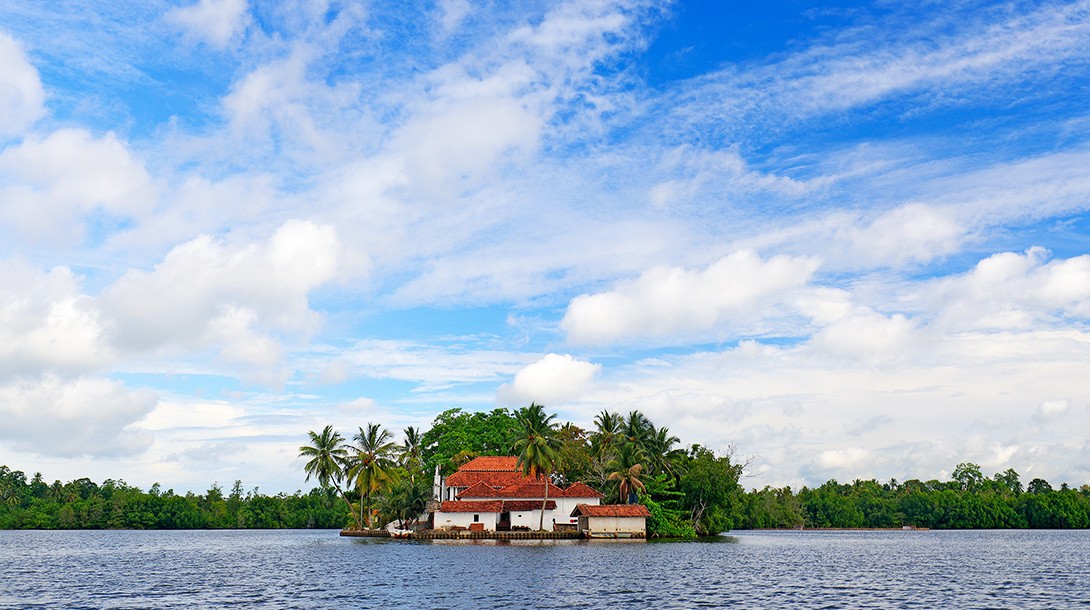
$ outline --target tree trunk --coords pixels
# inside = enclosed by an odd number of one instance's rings
[[[352,515],[353,519],[356,523],[358,529],[362,529],[362,525],[354,510],[353,510],[350,502],[345,493],[338,485],[334,485],[339,493],[348,506],[350,514]]]
[[[539,525],[539,530],[544,530],[543,523],[544,518],[544,514],[548,500],[549,482],[548,477],[545,477],[545,489],[544,498],[541,511]]]

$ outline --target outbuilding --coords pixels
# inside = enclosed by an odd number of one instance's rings
[[[598,505],[580,504],[572,511],[571,516],[577,518],[577,528],[582,535],[589,538],[646,538],[646,518],[651,516],[646,506],[639,504],[628,504]]]

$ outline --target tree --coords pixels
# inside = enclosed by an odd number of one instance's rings
[[[540,478],[544,480],[545,490],[540,517],[539,530],[544,530],[544,514],[548,500],[548,495],[550,484],[550,475],[556,471],[560,463],[559,442],[553,421],[555,415],[546,415],[542,406],[534,403],[515,412],[515,416],[518,426],[518,438],[514,445],[514,449],[518,457],[517,466],[524,474],[535,479]]]
[[[397,480],[381,498],[380,505],[382,512],[397,520],[399,529],[408,529],[410,523],[423,513],[427,506],[427,502],[431,499],[431,483],[423,479],[415,480],[407,475]]]
[[[400,449],[399,459],[401,467],[408,471],[410,478],[415,480],[416,474],[423,471],[423,463],[421,437],[421,432],[414,427],[410,426],[404,429],[405,438]]]
[[[596,416],[594,421],[596,428],[591,437],[591,449],[594,456],[604,463],[609,460],[618,441],[621,436],[621,417],[617,414],[604,410]]]
[[[615,455],[606,465],[607,481],[615,481],[618,485],[618,500],[626,504],[631,502],[631,496],[637,492],[646,489],[643,480],[643,463],[647,458],[641,447],[633,443],[625,443],[620,445]]]
[[[348,451],[344,444],[344,440],[338,432],[334,431],[332,425],[327,425],[320,434],[309,430],[310,444],[299,447],[299,456],[311,459],[303,466],[307,474],[306,481],[316,478],[320,486],[327,487],[332,484],[348,506],[358,528],[361,528],[361,523],[352,509],[352,505],[340,485],[340,481],[344,478],[344,471],[343,467],[348,457]]]
[[[693,523],[699,534],[717,534],[732,528],[735,512],[734,507],[741,467],[731,463],[729,456],[717,456],[710,450],[701,446],[694,446],[685,474],[680,477],[680,490],[684,493]]]
[[[512,448],[517,438],[518,423],[507,409],[495,409],[489,412],[466,413],[455,407],[436,416],[430,429],[421,435],[421,446],[425,470],[430,473],[438,464],[444,474],[450,474],[460,465],[453,462],[456,455],[512,455]]]
[[[373,528],[373,519],[371,504],[373,494],[380,491],[391,481],[396,447],[392,440],[393,434],[379,425],[368,422],[366,428],[360,427],[358,433],[354,436],[356,454],[352,459],[352,464],[348,472],[349,478],[355,481],[360,494],[362,512],[368,528]]]
[[[959,463],[955,469],[952,476],[959,486],[963,491],[976,491],[981,489],[986,478],[982,473],[979,465],[972,463]]]

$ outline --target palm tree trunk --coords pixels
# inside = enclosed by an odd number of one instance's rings
[[[546,477],[545,489],[544,498],[541,511],[539,525],[539,530],[544,530],[543,523],[544,518],[544,514],[548,500],[548,496],[549,486],[548,477]]]
[[[338,492],[342,498],[348,506],[350,514],[352,515],[353,519],[356,523],[358,529],[362,529],[362,525],[354,510],[352,508],[351,503],[347,497],[345,492],[341,489],[339,485],[335,485]]]

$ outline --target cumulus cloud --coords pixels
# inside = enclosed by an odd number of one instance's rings
[[[1041,403],[1036,410],[1034,414],[1035,419],[1042,421],[1052,420],[1060,417],[1066,414],[1070,408],[1070,401],[1063,399],[1057,399],[1055,400],[1048,400]]]
[[[1006,252],[995,254],[981,261],[970,271],[962,275],[939,279],[921,289],[921,299],[926,299],[931,307],[940,312],[937,323],[951,328],[970,330],[1019,330],[1064,325],[1069,321],[1090,319],[1090,254],[1066,259],[1049,260],[1049,254],[1044,248],[1034,247],[1023,253]]]
[[[85,214],[98,210],[122,219],[136,217],[150,210],[155,194],[151,179],[142,164],[112,132],[97,138],[84,129],[62,129],[43,137],[34,136],[0,152],[0,217],[5,220],[9,230],[16,229],[19,233],[8,233],[14,238],[22,238],[27,235],[52,241],[80,240],[84,235]]]
[[[542,404],[562,403],[579,397],[588,386],[601,369],[601,365],[574,358],[570,355],[550,353],[543,358],[519,370],[511,384],[503,384],[496,395],[503,404],[527,404],[531,402]]]
[[[270,352],[279,353],[263,334],[276,329],[305,335],[315,329],[321,318],[309,308],[308,291],[332,279],[337,270],[338,244],[336,233],[331,227],[293,219],[283,224],[265,243],[230,245],[204,235],[174,248],[152,272],[130,271],[104,291],[100,299],[104,313],[112,323],[113,338],[120,349],[145,350],[174,345],[196,346],[226,342],[223,354],[232,359],[260,365],[270,364]]]
[[[225,48],[244,31],[249,22],[248,4],[247,0],[199,0],[196,4],[172,9],[165,16],[166,21],[184,29],[188,36],[205,42],[215,48],[221,49]]]
[[[779,256],[764,260],[753,251],[740,251],[719,260],[703,270],[688,270],[676,267],[656,267],[644,273],[637,279],[620,283],[612,291],[582,295],[571,301],[560,325],[572,343],[603,343],[648,338],[659,338],[710,331],[720,324],[751,320],[774,310],[788,295],[804,286],[818,267],[817,259]]]
[[[124,456],[142,453],[151,445],[151,435],[135,425],[156,407],[157,396],[149,390],[129,390],[120,382],[98,378],[82,378],[67,380],[50,375],[39,378],[19,378],[0,384],[0,418],[5,422],[0,428],[0,439],[17,448],[44,455],[71,457],[84,455],[96,457]]]
[[[103,338],[104,326],[95,300],[82,293],[78,278],[67,267],[58,267],[45,272],[22,262],[0,260],[0,376],[36,373],[43,370],[71,372],[85,372],[95,370],[112,360],[112,353]]]
[[[44,104],[45,96],[37,69],[31,64],[21,45],[5,33],[0,32],[0,118],[0,143],[6,138],[22,135],[26,129],[45,114]]]

